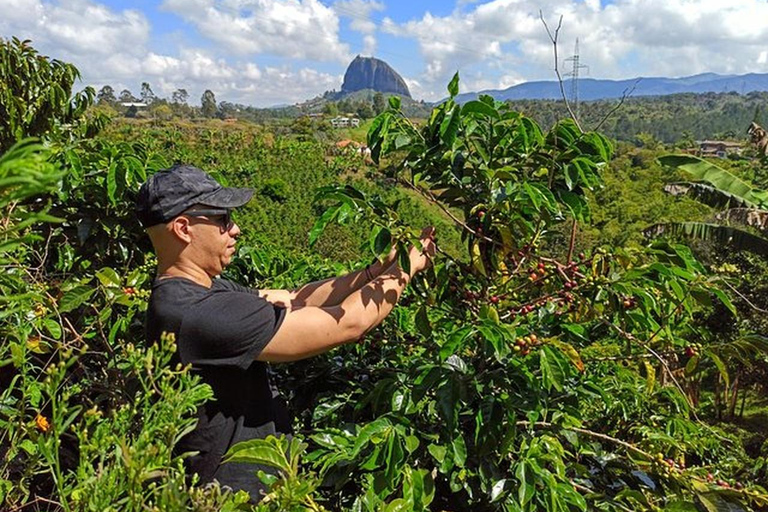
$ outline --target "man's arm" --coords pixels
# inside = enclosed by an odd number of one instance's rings
[[[259,290],[259,295],[271,302],[280,306],[296,308],[308,306],[319,307],[326,307],[338,305],[348,296],[379,276],[384,272],[388,270],[395,260],[396,252],[394,248],[383,261],[377,261],[363,269],[341,276],[309,283],[295,290]]]
[[[281,325],[273,337],[259,355],[256,360],[274,362],[284,362],[298,360],[325,352],[339,345],[357,340],[377,325],[391,312],[412,276],[427,266],[435,251],[431,237],[433,231],[429,231],[427,236],[422,239],[423,249],[410,248],[411,274],[406,273],[395,263],[369,283],[350,294],[338,305],[323,307],[308,306],[288,310]]]

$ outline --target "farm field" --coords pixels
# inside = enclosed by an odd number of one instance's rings
[[[0,104],[9,115],[0,117],[0,302],[0,510],[216,510],[485,511],[768,510],[768,380],[768,266],[763,218],[768,204],[768,162],[758,156],[704,161],[647,136],[640,147],[585,129],[567,116],[542,126],[510,105],[487,97],[458,106],[458,75],[447,85],[447,98],[428,119],[410,120],[394,96],[384,111],[357,131],[333,133],[310,124],[229,122],[217,119],[107,119],[97,107],[93,90],[75,91],[77,71],[72,65],[40,57],[30,46],[2,41],[0,56],[37,64],[15,83],[5,74],[0,85]],[[281,289],[359,269],[397,248],[402,256],[424,226],[436,225],[439,251],[431,268],[415,277],[395,311],[363,340],[301,362],[272,366],[293,415],[294,437],[251,441],[234,447],[232,458],[274,467],[273,474],[252,475],[270,486],[269,498],[253,505],[244,494],[188,480],[173,447],[194,424],[196,408],[212,395],[193,370],[170,364],[177,347],[171,336],[150,347],[144,340],[144,314],[156,263],[148,239],[134,215],[135,195],[147,176],[178,161],[201,167],[230,185],[255,189],[254,199],[234,214],[243,231],[237,256],[225,275],[252,288]],[[349,138],[368,144],[371,156],[338,148],[335,142]],[[44,107],[30,104],[24,92],[33,88],[62,91],[46,96]]]

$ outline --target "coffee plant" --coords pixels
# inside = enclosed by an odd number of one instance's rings
[[[575,250],[575,233],[590,221],[589,189],[598,187],[613,154],[610,141],[565,119],[546,132],[522,114],[487,97],[458,106],[458,76],[449,84],[449,97],[421,127],[404,116],[396,98],[374,122],[368,137],[383,182],[398,184],[456,226],[431,267],[413,280],[397,309],[362,341],[311,360],[274,368],[296,416],[295,435],[248,442],[233,448],[230,458],[275,466],[277,475],[255,474],[270,485],[270,493],[256,506],[242,493],[233,493],[184,475],[182,458],[172,452],[177,440],[193,427],[196,410],[212,393],[189,369],[172,365],[175,343],[171,336],[150,347],[144,342],[143,316],[156,264],[132,211],[135,190],[148,175],[180,159],[221,172],[236,185],[268,185],[268,172],[255,177],[257,168],[285,165],[281,178],[293,195],[296,170],[312,169],[321,187],[313,211],[304,199],[262,194],[270,210],[243,210],[242,225],[276,222],[287,211],[286,224],[319,212],[307,242],[332,245],[338,222],[367,233],[363,260],[400,250],[419,239],[411,228],[419,211],[401,208],[406,193],[379,190],[350,179],[330,186],[330,174],[341,180],[355,162],[326,157],[320,143],[267,138],[256,131],[230,133],[228,128],[164,128],[124,125],[94,139],[105,120],[90,113],[93,91],[73,92],[76,68],[38,55],[28,42],[13,40],[0,43],[4,80],[0,81],[0,334],[0,510],[352,510],[356,511],[469,510],[756,510],[766,507],[765,459],[749,459],[736,440],[706,423],[700,404],[715,382],[729,383],[730,368],[765,352],[765,338],[750,332],[725,341],[702,321],[713,307],[734,323],[734,309],[720,273],[712,274],[682,245],[660,241],[640,250],[605,247]],[[339,263],[311,254],[298,256],[255,236],[242,246],[228,273],[248,286],[289,288],[361,267],[366,262]]]
[[[458,75],[449,86],[450,99],[434,109],[425,125],[417,126],[401,113],[397,99],[374,121],[368,136],[375,161],[387,158],[386,172],[443,209],[461,231],[466,248],[465,259],[441,254],[427,274],[416,278],[400,309],[364,345],[348,348],[329,360],[302,365],[291,382],[306,405],[299,415],[312,450],[303,458],[323,485],[304,488],[331,509],[372,510],[719,510],[728,507],[760,508],[768,505],[766,490],[750,480],[745,457],[734,440],[699,419],[695,386],[704,367],[724,372],[723,355],[735,348],[708,335],[696,320],[716,302],[736,312],[718,276],[709,274],[686,247],[659,241],[642,250],[599,248],[574,255],[573,237],[568,247],[556,247],[552,241],[556,233],[590,220],[584,191],[601,185],[600,171],[611,161],[611,143],[597,133],[582,133],[571,120],[560,121],[545,133],[532,120],[487,96],[460,106],[452,99],[458,92]],[[381,199],[348,186],[322,188],[317,199],[328,206],[309,236],[314,240],[331,221],[372,224],[369,251],[381,258],[395,245],[402,252],[416,237]],[[253,441],[232,451],[235,459],[267,461],[263,454],[276,450],[274,441]],[[278,501],[296,473],[283,470],[271,498]],[[765,340],[755,335],[738,341],[745,350],[764,351]]]

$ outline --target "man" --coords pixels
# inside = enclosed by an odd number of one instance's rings
[[[179,362],[191,366],[213,390],[215,398],[199,409],[197,427],[178,443],[177,453],[194,453],[186,460],[189,472],[199,474],[202,483],[215,480],[234,489],[246,489],[256,501],[263,487],[255,475],[258,466],[231,463],[221,464],[222,457],[233,444],[246,440],[291,431],[287,408],[270,382],[266,363],[293,361],[323,353],[337,346],[357,340],[381,322],[390,312],[413,275],[428,266],[435,250],[432,227],[422,232],[422,249],[410,248],[410,275],[398,267],[393,252],[384,261],[371,264],[363,271],[308,284],[296,290],[251,290],[218,277],[232,259],[240,229],[231,218],[232,209],[246,204],[254,194],[251,189],[224,188],[202,170],[189,166],[175,166],[152,175],[141,187],[137,201],[137,215],[149,234],[158,259],[158,274],[153,286],[147,313],[147,336],[149,343],[156,341],[164,331],[176,335]]]

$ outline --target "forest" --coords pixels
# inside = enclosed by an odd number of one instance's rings
[[[583,104],[576,120],[558,102],[503,103],[486,96],[461,105],[454,102],[460,83],[458,73],[447,86],[448,99],[419,117],[406,112],[399,97],[380,98],[363,133],[337,132],[305,118],[233,119],[177,101],[179,111],[126,117],[91,88],[78,89],[79,72],[73,65],[39,54],[29,41],[0,40],[0,333],[0,506],[1,510],[270,511],[673,511],[768,510],[768,240],[768,160],[752,147],[730,158],[703,159],[682,150],[715,133],[742,140],[751,121],[760,123],[765,95],[687,95],[625,102],[621,105]],[[430,269],[413,280],[395,311],[362,341],[298,363],[272,367],[294,417],[294,436],[250,441],[234,446],[227,459],[273,466],[276,474],[253,474],[271,488],[261,503],[250,503],[247,495],[185,478],[182,458],[172,448],[194,426],[196,409],[213,395],[192,368],[170,365],[176,346],[172,335],[149,347],[144,338],[144,315],[157,261],[133,211],[137,190],[149,175],[178,162],[199,166],[227,185],[253,187],[255,199],[234,214],[244,233],[227,276],[251,288],[282,289],[358,269],[396,249],[401,259],[423,225],[436,225],[438,253]],[[337,139],[351,135],[368,146],[371,157],[337,147]]]

